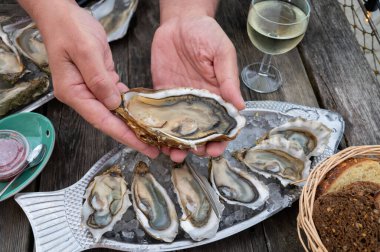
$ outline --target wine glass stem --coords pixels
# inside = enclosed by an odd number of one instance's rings
[[[272,55],[270,54],[264,54],[264,56],[261,63],[259,73],[259,75],[266,76],[268,76],[268,73],[270,66]]]

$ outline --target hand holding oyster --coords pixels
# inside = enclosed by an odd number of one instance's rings
[[[139,88],[130,90],[130,91],[122,95],[122,105],[114,111],[124,120],[142,142],[160,147],[164,146],[173,148],[184,149],[197,149],[197,147],[205,145],[210,142],[231,140],[235,138],[239,132],[245,125],[245,119],[232,104],[226,102],[220,96],[211,93],[206,90],[187,88],[181,88],[158,90],[152,90]]]

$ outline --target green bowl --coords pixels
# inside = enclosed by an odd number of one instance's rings
[[[32,168],[25,171],[5,192],[0,198],[0,202],[12,196],[30,184],[41,172],[47,163],[53,151],[55,139],[55,133],[53,125],[47,118],[40,114],[29,112],[27,113],[19,113],[12,115],[0,120],[0,130],[14,130],[24,135],[28,142],[31,150],[41,143],[46,145],[47,149],[46,155],[40,164]],[[0,182],[0,192],[7,184],[7,182]]]

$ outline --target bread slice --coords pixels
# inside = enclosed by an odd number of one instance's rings
[[[380,211],[375,207],[374,200],[376,193],[380,188],[378,184],[367,182],[356,182],[336,192],[327,193],[319,197],[316,201],[314,205],[313,219],[318,232],[321,239],[328,251],[380,251],[379,243],[380,239]]]
[[[380,163],[379,161],[367,158],[353,158],[345,161],[340,164],[332,170],[327,174],[324,180],[322,180],[317,189],[317,197],[325,193],[337,191],[350,184],[357,181],[366,181],[376,183],[380,185]]]

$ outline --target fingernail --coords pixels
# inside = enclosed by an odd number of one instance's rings
[[[119,94],[113,93],[112,95],[106,98],[105,98],[103,102],[106,107],[111,110],[116,109],[119,105],[120,107],[121,100],[121,96]]]

